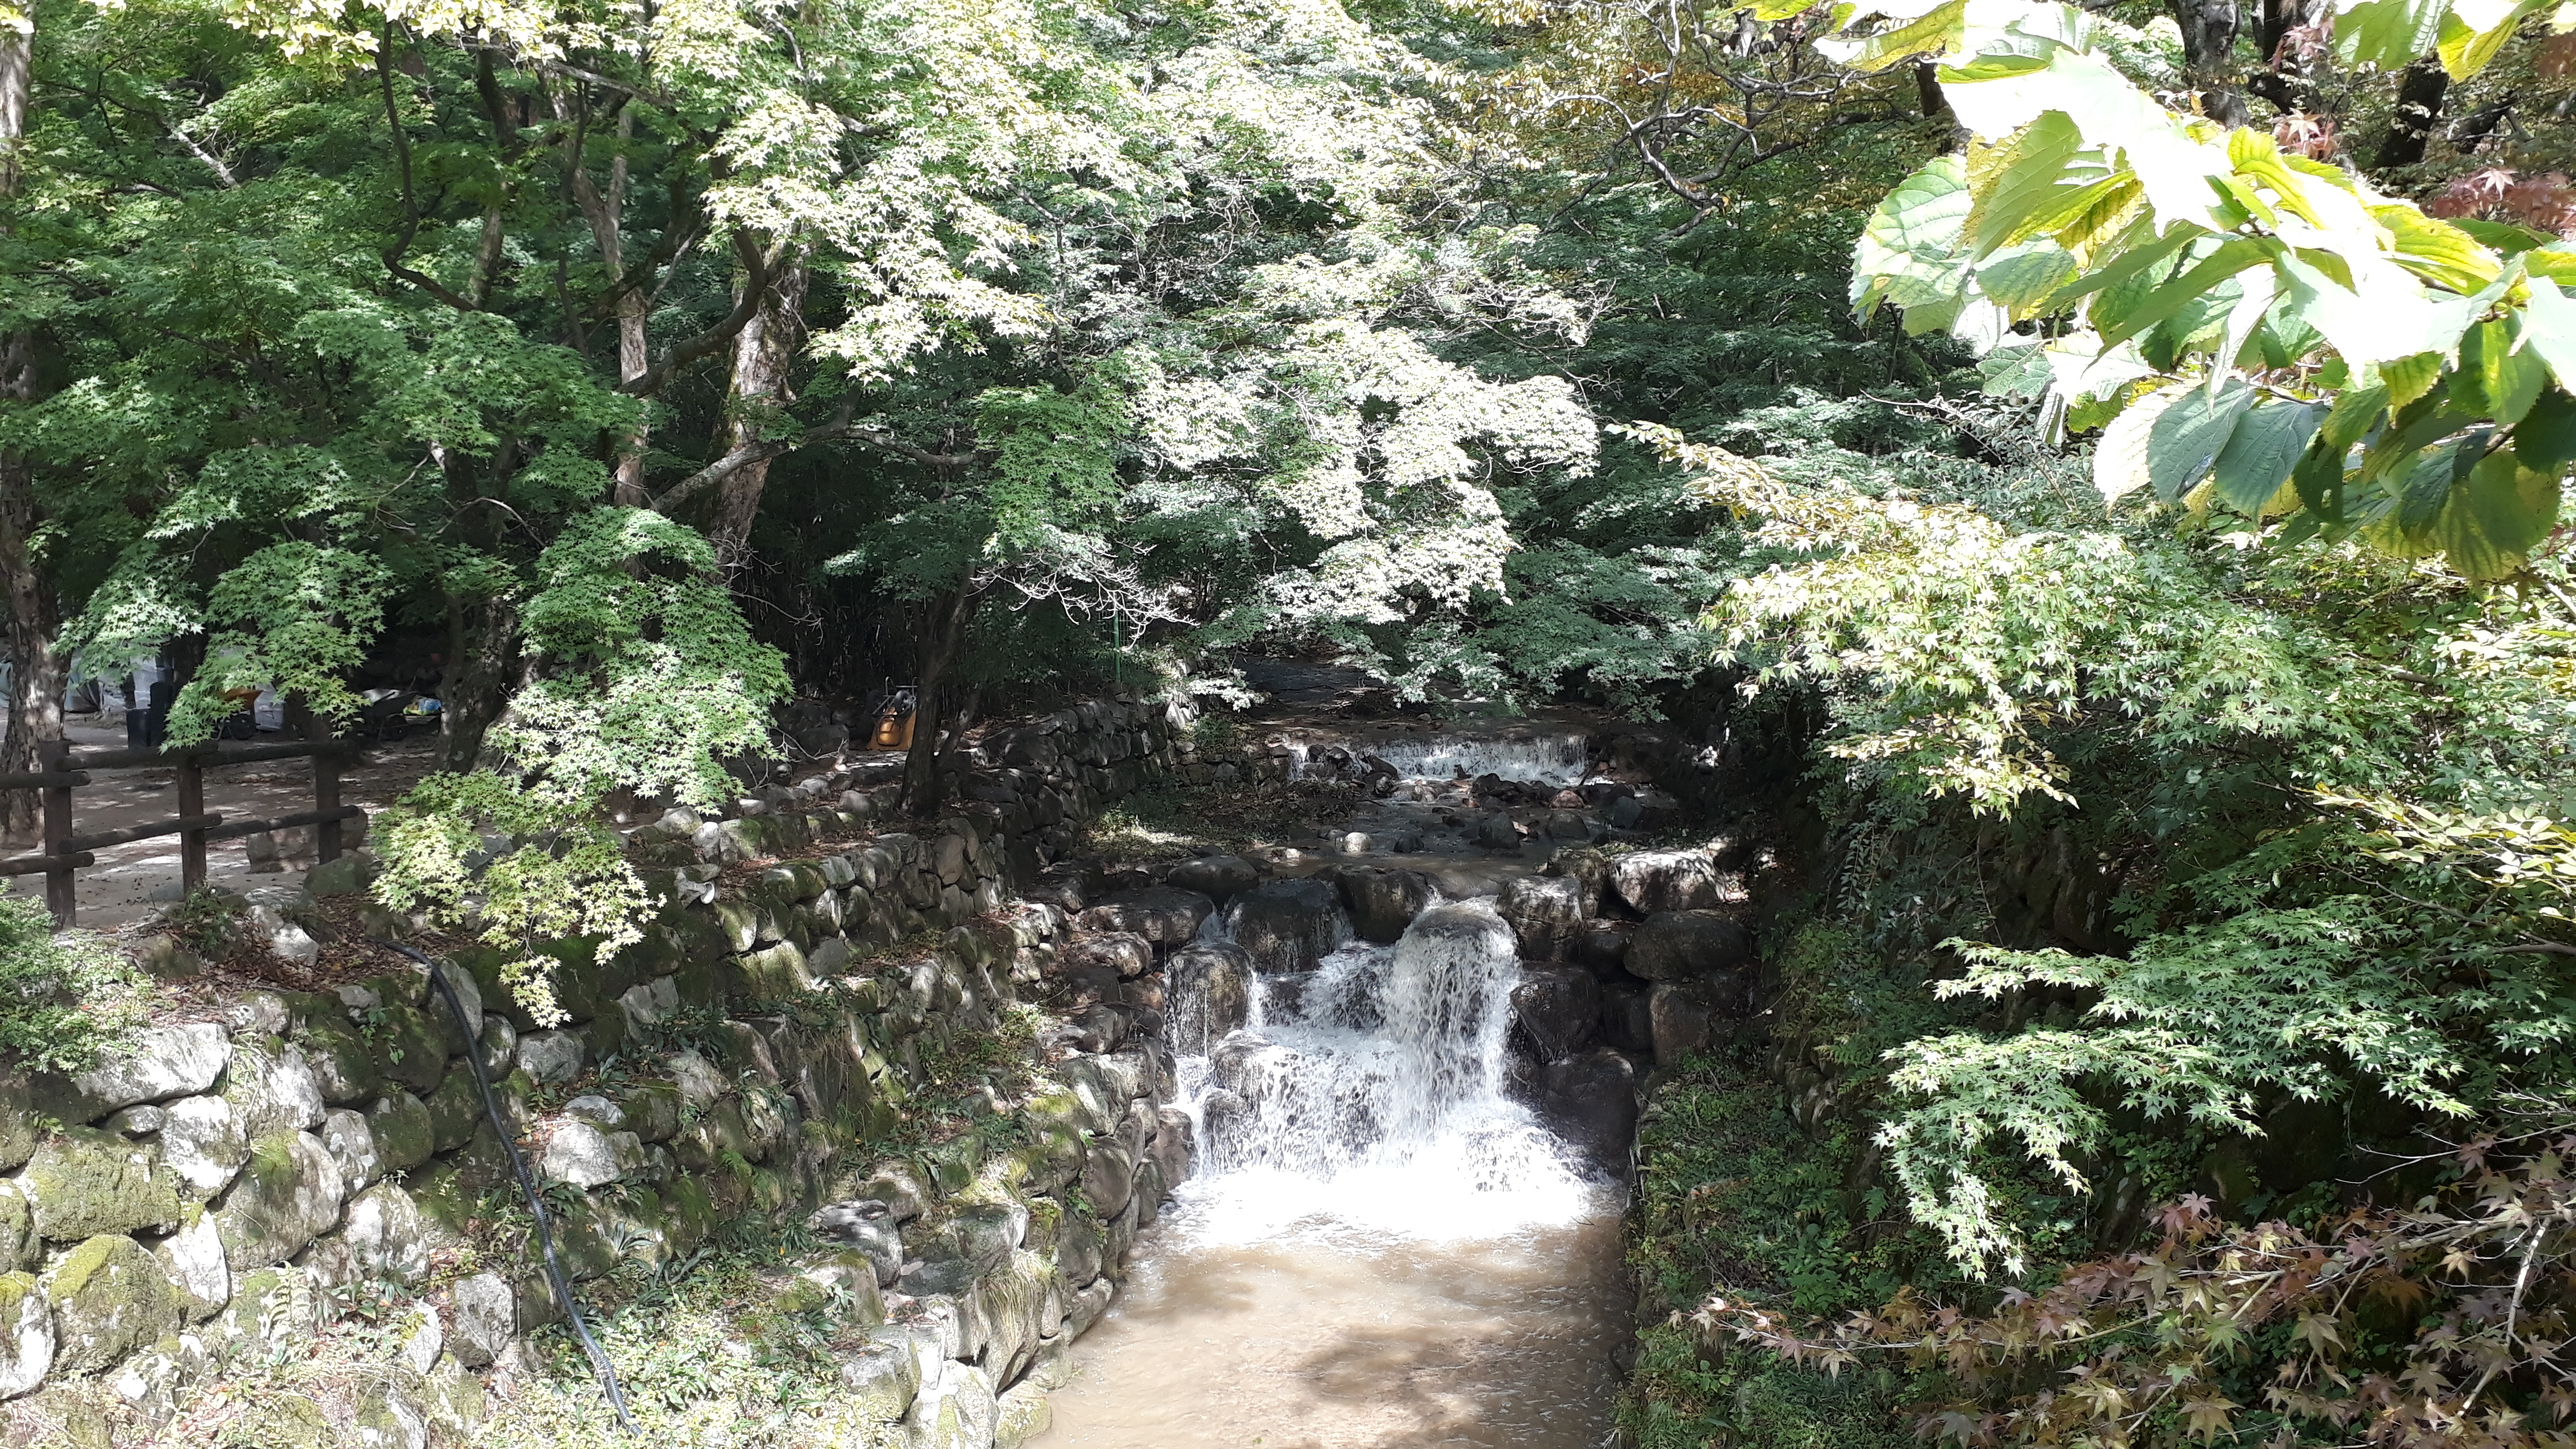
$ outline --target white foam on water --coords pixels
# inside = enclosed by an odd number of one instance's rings
[[[1401,778],[1446,781],[1492,774],[1509,781],[1565,786],[1580,784],[1590,772],[1586,741],[1582,734],[1562,734],[1519,740],[1482,740],[1453,737],[1381,741],[1369,746],[1349,745],[1354,758],[1363,753],[1374,754],[1396,770]],[[1307,778],[1312,745],[1292,744],[1291,778]]]
[[[1483,900],[1426,909],[1396,946],[1346,945],[1304,978],[1264,978],[1255,993],[1253,1025],[1230,1035],[1207,1055],[1180,1059],[1181,1098],[1200,1122],[1200,1171],[1182,1188],[1175,1223],[1193,1243],[1226,1244],[1345,1232],[1430,1240],[1505,1237],[1582,1218],[1601,1209],[1603,1187],[1586,1176],[1560,1142],[1502,1090],[1512,987],[1521,979],[1512,931]]]

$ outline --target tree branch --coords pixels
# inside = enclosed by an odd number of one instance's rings
[[[760,307],[769,281],[764,256],[747,230],[737,229],[732,240],[747,275],[736,306],[712,328],[672,345],[658,362],[622,389],[635,396],[650,396],[680,369],[722,348],[749,323]]]
[[[410,147],[400,116],[392,80],[393,62],[390,50],[390,23],[382,33],[377,58],[381,88],[396,153],[406,220],[399,239],[381,255],[391,275],[420,289],[459,311],[472,312],[481,310],[434,279],[403,265],[401,260],[416,235],[422,220],[415,195]]]

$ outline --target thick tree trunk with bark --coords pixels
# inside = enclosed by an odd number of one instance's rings
[[[945,782],[939,767],[940,736],[947,717],[943,702],[955,664],[962,655],[968,630],[982,593],[966,585],[934,602],[922,623],[912,739],[906,765],[903,799],[907,813],[924,819],[936,813],[943,802]]]
[[[2437,58],[2427,56],[2412,62],[2401,75],[2398,97],[2389,132],[2379,148],[2373,164],[2375,169],[2388,169],[2419,164],[2424,160],[2427,141],[2439,123],[2450,79]]]
[[[440,769],[461,773],[475,768],[485,737],[505,705],[520,666],[519,636],[514,602],[500,595],[474,600],[449,600],[449,645],[446,668],[441,681],[442,733]]]
[[[798,346],[808,278],[806,245],[792,240],[771,249],[769,287],[756,314],[734,338],[732,379],[729,388],[727,450],[751,447],[785,423],[777,414],[795,400],[789,377]],[[745,558],[750,530],[759,508],[771,460],[763,457],[734,471],[720,484],[710,533],[720,562],[729,571]]]
[[[2183,39],[2187,78],[2200,93],[2204,115],[2231,127],[2248,124],[2249,114],[2242,93],[2233,85],[2231,51],[2242,24],[2237,0],[2172,0],[2172,9]]]
[[[10,714],[5,735],[0,737],[0,773],[38,769],[49,746],[63,738],[62,701],[66,670],[55,644],[59,621],[52,586],[34,552],[34,536],[40,521],[32,459],[0,449],[0,610],[0,629],[10,670]],[[24,29],[0,25],[0,200],[17,196],[20,182],[19,147],[24,136],[29,98],[32,22]],[[37,390],[37,341],[31,330],[19,328],[0,335],[0,404],[23,406],[35,401]],[[0,831],[13,841],[33,841],[39,828],[37,795],[29,791],[10,791],[0,798]]]

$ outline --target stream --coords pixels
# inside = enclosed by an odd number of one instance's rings
[[[1629,1331],[1630,1296],[1621,1272],[1619,1217],[1627,1196],[1504,1092],[1513,987],[1522,979],[1512,931],[1485,899],[1434,900],[1391,947],[1345,940],[1311,971],[1254,976],[1246,1024],[1212,1042],[1204,1026],[1181,1047],[1179,1099],[1199,1125],[1199,1168],[1135,1250],[1135,1276],[1121,1301],[1076,1350],[1080,1373],[1056,1395],[1044,1449],[1327,1449],[1439,1445],[1593,1449],[1611,1438],[1616,1348]],[[1171,1020],[1206,1019],[1203,1008],[1176,998]]]

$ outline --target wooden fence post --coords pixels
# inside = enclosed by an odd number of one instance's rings
[[[76,922],[75,884],[69,843],[72,833],[71,789],[66,785],[47,785],[42,792],[42,814],[43,852],[54,862],[45,873],[47,905],[58,928],[68,928]],[[68,772],[66,757],[72,752],[69,740],[53,740],[38,745],[37,758],[44,772]]]
[[[316,810],[324,813],[340,809],[340,754],[327,737],[323,742],[327,746],[313,755]],[[341,852],[342,822],[335,817],[323,821],[316,826],[318,863],[336,859]]]
[[[197,752],[191,750],[178,758],[175,764],[178,814],[182,817],[204,816],[204,775]],[[207,873],[207,841],[204,827],[180,831],[183,897],[194,893],[205,885]]]

